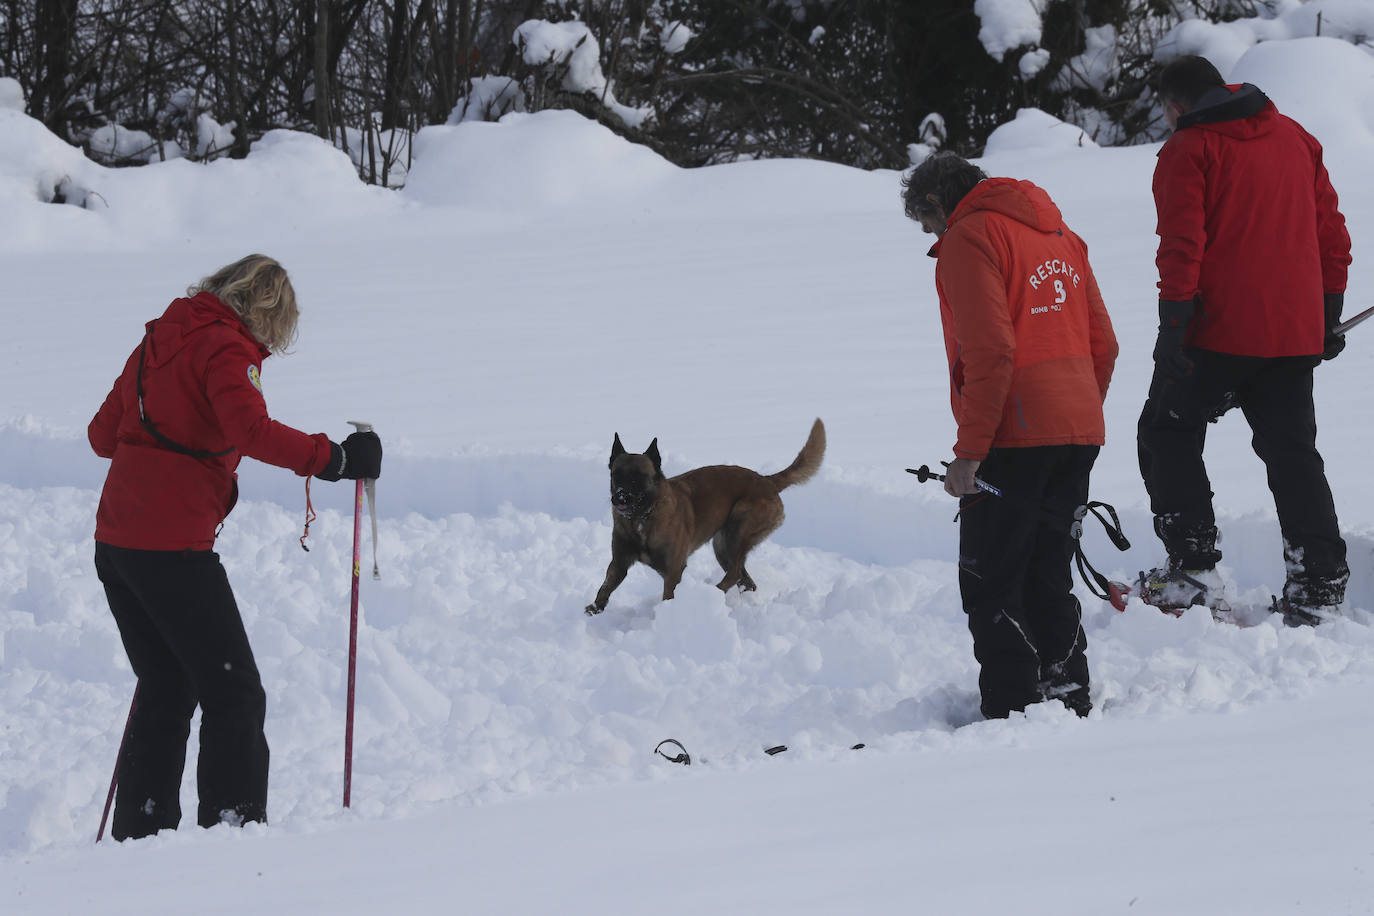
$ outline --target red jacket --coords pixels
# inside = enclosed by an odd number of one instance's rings
[[[1064,225],[1060,212],[1044,191],[1031,183],[1007,178],[985,179],[966,195],[949,217],[945,233],[930,252],[937,257],[936,282],[951,377],[951,401],[959,435],[953,450],[957,457],[983,460],[991,447],[1022,447],[1069,444],[1101,445],[1106,441],[1102,408],[1117,356],[1117,343],[1081,239]]]
[[[1273,104],[1254,85],[1231,86],[1229,97],[1217,88],[1179,121],[1179,128],[1159,152],[1153,185],[1158,215],[1160,299],[1198,302],[1187,342],[1200,348],[1237,355],[1271,357],[1321,354],[1324,337],[1323,294],[1345,291],[1351,242],[1323,161],[1321,145],[1296,122],[1278,113]]]
[[[218,528],[237,499],[236,469],[243,455],[309,475],[324,470],[331,456],[330,440],[322,434],[308,435],[269,418],[260,385],[260,364],[269,354],[230,308],[207,292],[172,302],[160,319],[148,323],[144,342],[133,352],[88,429],[88,438],[96,454],[112,460],[97,510],[96,540],[115,546],[151,550],[212,549]],[[192,451],[223,454],[191,456],[159,441],[141,422],[137,388],[141,355],[144,416],[170,441]]]

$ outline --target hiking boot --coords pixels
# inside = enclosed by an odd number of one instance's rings
[[[1343,565],[1331,576],[1315,576],[1300,572],[1290,567],[1289,575],[1282,591],[1282,600],[1289,606],[1299,608],[1317,608],[1338,606],[1343,603],[1349,578],[1349,569]]]
[[[1189,607],[1206,606],[1214,610],[1227,608],[1222,596],[1223,584],[1215,568],[1197,569],[1185,569],[1178,561],[1171,559],[1167,566],[1140,573],[1136,586],[1137,593],[1143,602],[1168,612],[1178,614]]]
[[[1339,605],[1301,605],[1293,602],[1286,598],[1273,597],[1271,612],[1281,614],[1284,625],[1288,627],[1313,627],[1340,615]]]

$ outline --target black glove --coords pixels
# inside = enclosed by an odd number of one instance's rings
[[[1326,293],[1324,297],[1325,319],[1325,336],[1322,357],[1325,360],[1333,359],[1342,352],[1346,345],[1345,335],[1334,334],[1334,328],[1339,324],[1343,308],[1343,293]]]
[[[1190,374],[1193,368],[1193,361],[1186,355],[1184,346],[1190,322],[1196,309],[1194,301],[1161,300],[1159,304],[1160,323],[1153,357],[1158,371],[1167,378],[1183,378]]]
[[[358,431],[348,436],[341,445],[331,442],[331,457],[326,469],[316,474],[317,478],[330,482],[342,479],[377,479],[380,475],[382,455],[382,447],[379,437],[373,431]]]

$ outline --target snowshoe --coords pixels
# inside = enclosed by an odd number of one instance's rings
[[[1282,615],[1283,624],[1288,627],[1314,627],[1341,614],[1337,605],[1303,606],[1292,602],[1288,599],[1274,596],[1271,611]]]
[[[1232,610],[1223,597],[1224,585],[1216,569],[1187,570],[1173,560],[1165,567],[1142,571],[1130,591],[1143,602],[1173,616],[1180,616],[1190,607],[1207,606],[1216,620],[1231,623]]]

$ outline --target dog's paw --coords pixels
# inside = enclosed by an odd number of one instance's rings
[[[585,615],[592,616],[598,615],[605,609],[596,607],[594,604],[590,604],[584,609]]]

